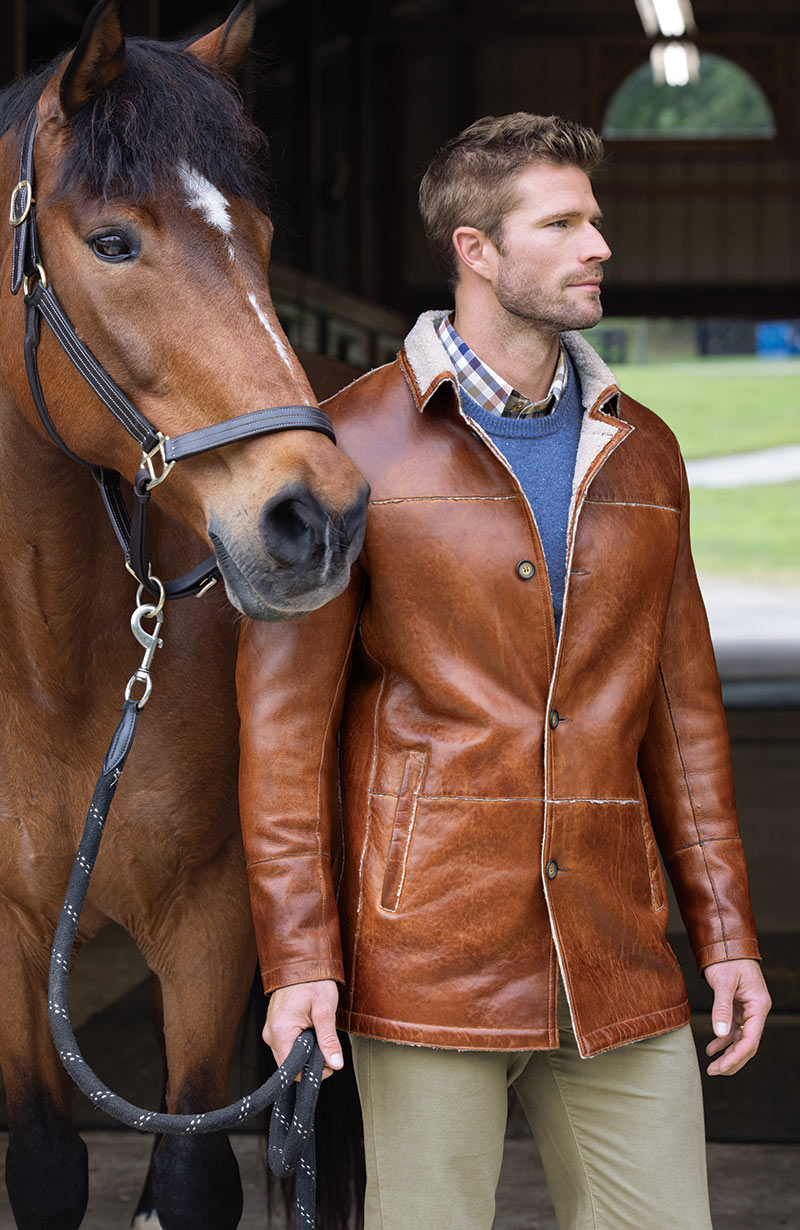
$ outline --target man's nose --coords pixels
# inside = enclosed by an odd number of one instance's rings
[[[603,262],[611,257],[611,250],[602,233],[594,226],[589,225],[583,246],[582,259],[587,262]]]

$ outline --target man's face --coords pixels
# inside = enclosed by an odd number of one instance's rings
[[[538,164],[521,171],[516,179],[517,204],[505,218],[496,254],[493,285],[498,304],[510,314],[525,321],[557,331],[591,328],[602,318],[601,294],[602,264],[612,253],[599,231],[602,217],[586,173],[576,167]]]

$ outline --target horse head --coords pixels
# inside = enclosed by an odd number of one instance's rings
[[[42,269],[78,334],[130,401],[166,436],[173,437],[268,406],[317,404],[275,315],[267,275],[272,235],[263,186],[264,138],[245,116],[229,77],[249,42],[255,21],[253,0],[242,0],[224,25],[185,47],[123,37],[114,0],[103,0],[91,12],[76,48],[36,79],[16,87],[6,110],[3,166],[12,174],[26,113],[36,105],[38,124],[34,145],[36,210]],[[285,619],[321,605],[343,589],[364,534],[367,488],[359,473],[325,436],[314,431],[290,430],[234,443],[184,460],[158,490],[158,503],[182,524],[211,541],[230,601],[239,611],[258,619]],[[131,476],[139,467],[136,448],[43,328],[40,365],[42,387],[52,422],[69,449],[87,461]],[[42,436],[21,360],[21,313],[16,303],[6,304],[4,327],[9,344],[5,367],[15,404]]]

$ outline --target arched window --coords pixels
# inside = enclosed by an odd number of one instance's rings
[[[731,61],[713,54],[701,53],[699,57],[699,80],[680,86],[654,85],[650,63],[644,64],[628,76],[614,93],[605,114],[602,131],[604,137],[617,140],[756,139],[771,139],[776,131],[773,113],[762,89],[746,71]]]

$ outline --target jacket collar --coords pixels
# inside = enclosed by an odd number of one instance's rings
[[[399,357],[418,409],[422,412],[438,388],[448,382],[458,398],[458,382],[454,369],[437,333],[438,325],[447,312],[443,310],[433,310],[421,314],[407,336]],[[559,336],[573,363],[579,379],[583,406],[587,410],[595,408],[605,414],[618,416],[619,387],[613,374],[594,349],[578,331],[568,331]]]

